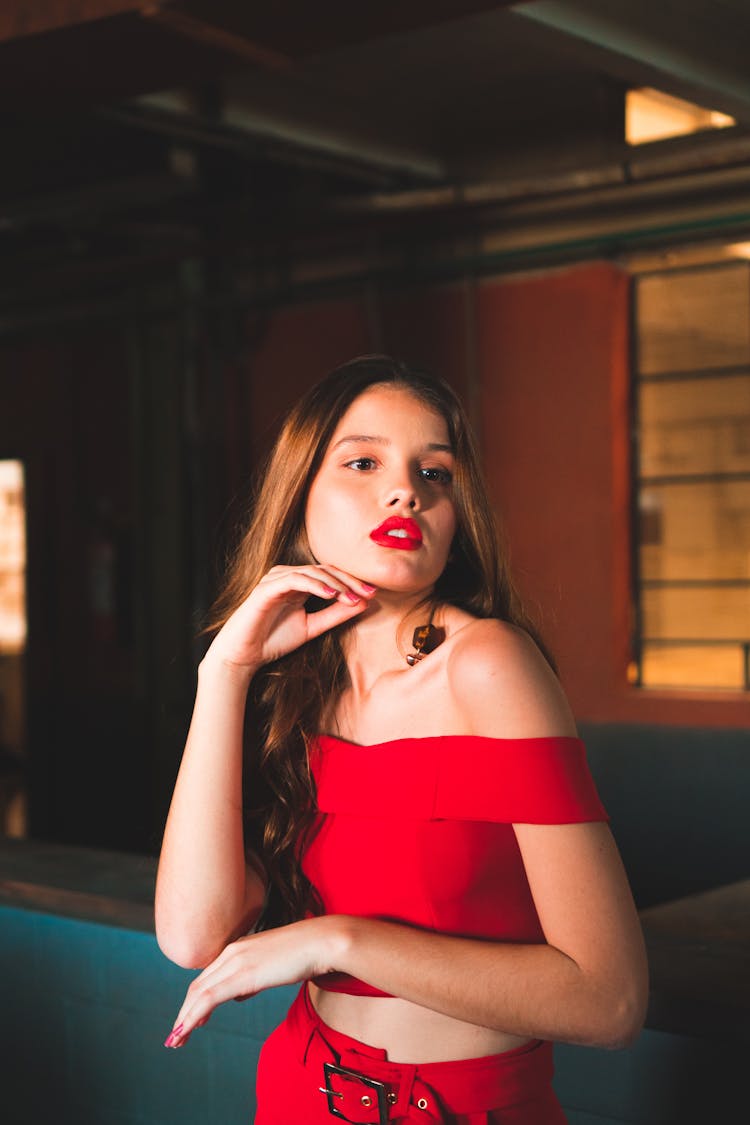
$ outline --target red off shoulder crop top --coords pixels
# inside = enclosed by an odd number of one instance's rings
[[[543,943],[544,939],[512,825],[516,823],[557,824],[608,820],[588,769],[582,740],[572,737],[505,739],[460,735],[401,739],[365,746],[322,734],[311,749],[311,765],[317,788],[318,819],[302,860],[303,869],[320,896],[325,912],[385,919],[453,935],[525,943]],[[345,974],[334,973],[316,978],[315,983],[325,989],[358,995],[383,996],[389,995]]]

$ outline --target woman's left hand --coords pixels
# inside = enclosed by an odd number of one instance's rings
[[[206,1023],[217,1006],[231,999],[242,1000],[271,987],[299,982],[331,971],[337,940],[336,915],[308,919],[275,929],[243,937],[227,945],[220,955],[195,978],[189,988],[172,1030],[165,1043],[169,1047],[183,1047],[193,1030]]]

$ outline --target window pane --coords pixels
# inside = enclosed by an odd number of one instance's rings
[[[750,345],[750,269],[746,263],[730,266],[678,271],[642,277],[638,282],[638,369],[643,374],[700,369],[746,364]]]
[[[729,472],[750,472],[750,371],[747,376],[721,377],[641,384],[639,391],[640,472],[642,476]]]
[[[2,751],[2,769],[0,779],[0,836],[24,837],[26,833],[26,794],[24,782],[25,727],[25,692],[24,659],[27,631],[26,594],[26,519],[23,463],[13,460],[0,460],[0,747]]]
[[[660,687],[681,687],[742,689],[744,685],[744,655],[741,646],[683,646],[647,645],[643,648],[641,674],[642,682],[645,686]]]
[[[643,635],[645,639],[660,638],[671,640],[687,639],[702,640],[735,639],[741,642],[750,641],[750,587],[674,588],[646,588],[642,590]]]
[[[746,261],[718,262],[644,275],[636,283],[636,341],[638,450],[638,648],[641,655],[639,682],[646,686],[748,689],[746,663],[750,634],[750,264]]]
[[[707,580],[750,579],[750,481],[720,481],[695,484],[650,485],[642,490],[640,498],[640,569],[642,580],[671,580],[702,579]]]

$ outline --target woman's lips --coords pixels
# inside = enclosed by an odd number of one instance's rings
[[[419,549],[422,544],[422,533],[415,521],[411,519],[398,517],[390,517],[370,533],[370,537],[377,545],[403,550],[413,551]]]

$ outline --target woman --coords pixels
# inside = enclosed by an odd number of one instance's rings
[[[647,971],[636,911],[558,681],[518,606],[500,553],[464,414],[449,387],[384,356],[347,363],[310,391],[290,416],[280,436],[217,614],[218,631],[199,669],[196,706],[166,828],[157,886],[157,936],[166,955],[185,967],[206,967],[191,985],[166,1045],[180,1047],[218,1004],[282,984],[303,984],[289,1015],[264,1046],[258,1067],[256,1125],[407,1121],[552,1125],[565,1120],[551,1089],[551,1040],[616,1047],[632,1040],[643,1022]],[[247,743],[248,817],[243,814],[243,737]]]

